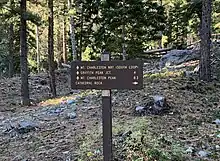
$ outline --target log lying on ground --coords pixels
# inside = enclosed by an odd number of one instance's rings
[[[171,48],[165,48],[161,49],[157,49],[148,51],[146,51],[142,54],[145,54],[143,55],[150,54],[148,55],[153,54],[158,55],[157,54],[155,54],[155,53],[160,53],[161,54],[158,54],[159,56],[160,55],[162,54],[161,53],[169,51],[173,49]]]
[[[66,68],[71,68],[71,65],[62,63],[62,66]]]

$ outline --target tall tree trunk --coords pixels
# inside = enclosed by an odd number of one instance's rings
[[[58,68],[60,69],[62,65],[61,66],[62,61],[61,63],[62,59],[61,61],[62,57],[62,37],[61,32],[59,29],[57,32],[57,44],[58,58]],[[59,27],[60,29],[62,25],[60,24],[60,20],[58,21],[59,25]],[[59,17],[58,18],[59,20]]]
[[[67,61],[67,47],[66,40],[67,42],[66,33],[66,1],[64,1],[64,6],[63,21],[63,54],[62,59],[63,57],[63,61],[66,65]]]
[[[79,54],[77,60],[80,60],[81,62],[82,56],[82,51],[83,45],[82,43],[83,39],[82,41],[83,37],[83,27],[84,21],[83,20],[84,16],[83,18],[84,9],[84,5],[82,1],[81,15],[80,20],[80,43]]]
[[[55,75],[55,71],[54,54],[54,35],[53,37],[54,30],[53,13],[53,0],[49,0],[48,2],[49,12],[49,23],[48,40],[48,56],[49,72],[50,86],[51,92],[53,97],[56,97],[56,92]]]
[[[123,60],[126,60],[126,54],[125,41],[125,24],[123,24],[122,27],[122,37],[123,41],[122,45],[123,55]]]
[[[36,26],[36,46],[37,50],[36,48],[37,58],[37,70],[39,74],[40,71],[40,56],[39,43],[39,29],[37,24]]]
[[[125,17],[124,19],[125,15],[125,12],[123,12],[123,17],[122,20],[123,21],[122,28],[122,42],[123,40],[122,47],[123,52],[122,50],[123,54],[122,52],[123,60],[126,60],[126,55],[125,40]],[[125,10],[125,0],[123,0],[123,11]]]
[[[30,105],[29,93],[28,76],[28,72],[27,55],[27,28],[26,30],[27,26],[25,15],[26,13],[26,0],[21,0],[20,7],[21,14],[20,23],[20,57],[21,75],[21,90],[22,104],[26,106],[26,105]]]
[[[206,81],[211,81],[211,72],[210,53],[210,49],[211,39],[210,41],[211,33],[211,20],[212,4],[212,0],[203,0],[202,3],[203,3],[202,10],[202,26],[200,36],[201,34],[201,45],[200,50],[201,48],[200,68],[200,79]]]
[[[14,33],[13,24],[10,24],[9,33],[9,76],[10,78],[13,77],[14,69],[14,64],[13,60],[14,54],[14,40],[13,42],[14,38]]]
[[[67,55],[66,42],[66,21],[64,17],[63,24],[63,61],[66,65],[67,61]]]
[[[72,15],[70,17],[70,37],[71,41],[72,51],[73,60],[76,60],[77,56],[76,55],[76,47],[75,32],[75,28],[74,19]],[[71,10],[72,8],[72,1],[70,0],[68,0],[68,9]]]
[[[158,41],[158,46],[160,50],[162,47],[162,40],[163,32],[161,31],[159,31],[159,35],[160,39]],[[161,6],[163,5],[162,0],[159,0],[160,7]]]

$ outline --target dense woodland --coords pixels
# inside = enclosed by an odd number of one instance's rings
[[[80,0],[75,1],[67,0],[60,0],[36,1],[32,0],[28,1],[6,0],[2,0],[0,4],[1,8],[1,17],[0,58],[0,70],[1,76],[6,76],[11,77],[16,74],[20,73],[24,84],[27,84],[27,79],[28,73],[34,73],[44,71],[50,71],[51,90],[54,96],[56,96],[56,92],[54,70],[62,67],[62,63],[67,63],[73,60],[95,60],[100,59],[100,54],[105,49],[118,59],[133,59],[142,56],[146,50],[169,47],[177,49],[183,49],[191,43],[202,38],[202,34],[209,32],[212,34],[219,33],[220,29],[219,16],[220,5],[218,0],[211,2],[207,1],[209,9],[204,8],[201,0],[174,0],[170,1],[166,0],[156,1],[151,0],[107,1],[102,1],[96,0],[92,1]],[[28,88],[21,88],[24,90],[23,95],[28,98]],[[210,27],[202,24],[202,18],[208,23]],[[209,18],[202,15],[211,15],[212,20]],[[204,42],[208,43],[204,36]],[[203,14],[202,8],[205,9]],[[202,27],[205,27],[203,32]]]
[[[101,91],[95,90],[70,90],[70,72],[69,68],[72,61],[87,61],[100,60],[103,52],[109,52],[112,60],[128,60],[139,59],[144,60],[143,78],[144,88],[140,90],[112,90],[113,132],[113,157],[115,161],[196,161],[200,160],[219,161],[220,155],[220,132],[219,128],[220,120],[220,0],[0,0],[0,160],[37,160],[59,161],[57,160],[98,161],[103,160],[102,149],[102,124]]]

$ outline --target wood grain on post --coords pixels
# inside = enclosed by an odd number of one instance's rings
[[[103,90],[102,93],[102,117],[103,135],[103,149],[104,161],[112,161],[112,113],[111,96],[111,90]],[[110,60],[110,56],[108,52],[104,52],[101,56],[101,61],[108,61]]]

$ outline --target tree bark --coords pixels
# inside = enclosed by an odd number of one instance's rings
[[[84,21],[83,20],[84,16],[83,18],[84,9],[84,5],[82,1],[81,15],[80,20],[80,43],[79,54],[77,60],[80,60],[81,62],[82,56],[82,51],[83,45],[82,43],[83,39],[82,41],[83,37],[83,27]]]
[[[122,47],[122,52],[123,60],[126,60],[126,54],[125,41],[125,24],[123,24],[122,27],[122,42],[123,40]]]
[[[66,21],[64,17],[63,24],[63,61],[66,65],[67,61],[67,55],[66,42]]]
[[[20,57],[21,75],[21,89],[22,105],[26,106],[29,105],[30,105],[29,93],[28,76],[28,72],[27,55],[27,25],[25,16],[26,12],[26,0],[21,0],[20,7],[21,14],[20,23]]]
[[[36,26],[36,46],[37,50],[36,48],[37,58],[37,70],[39,74],[40,71],[40,56],[39,43],[39,29],[37,25]]]
[[[62,34],[60,30],[58,30],[57,33],[57,46],[58,58],[57,56],[58,60],[58,68],[59,70],[62,66],[62,35],[60,34]],[[60,20],[58,21],[59,25],[59,28],[61,28],[62,24],[61,26]]]
[[[72,51],[73,60],[76,60],[77,59],[76,52],[76,47],[75,32],[75,28],[74,19],[72,15],[70,17],[70,37],[71,41]],[[68,9],[71,10],[72,8],[72,1],[70,0],[68,0]]]
[[[122,41],[123,41],[122,45],[122,49],[123,51],[122,52],[123,60],[126,60],[126,55],[125,40],[125,20],[124,16],[125,18],[125,13],[123,13],[122,23],[123,21],[122,28]],[[125,0],[123,0],[123,12],[125,9]]]
[[[162,39],[163,33],[164,32],[160,31],[159,32],[160,39],[158,41],[158,45],[159,49],[162,49]],[[163,4],[162,0],[159,0],[159,5],[162,6]]]
[[[10,24],[9,31],[9,78],[13,77],[14,69],[13,56],[14,58],[14,40],[13,42],[14,36],[14,31],[13,24]]]
[[[202,26],[200,36],[201,34],[201,45],[200,50],[201,48],[200,68],[200,80],[209,81],[211,81],[211,70],[210,53],[210,49],[211,39],[210,41],[211,33],[211,20],[212,4],[212,0],[203,0],[202,3],[203,3],[202,10]]]
[[[66,33],[66,16],[65,18],[66,14],[66,1],[64,1],[64,6],[63,21],[63,57],[62,55],[63,61],[62,62],[66,64],[67,62],[67,45],[66,40],[67,42]]]
[[[49,23],[48,40],[48,57],[49,71],[50,87],[51,92],[53,97],[56,97],[56,90],[55,75],[55,71],[54,54],[54,38],[53,33],[54,35],[54,30],[53,13],[53,0],[49,0],[48,2],[49,12]]]

